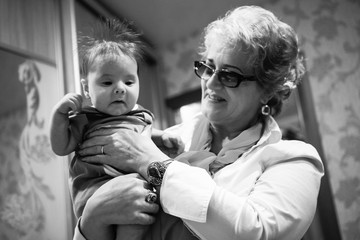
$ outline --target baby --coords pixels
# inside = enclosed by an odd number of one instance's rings
[[[144,45],[140,39],[140,35],[133,30],[129,24],[115,20],[107,20],[99,24],[93,31],[94,36],[88,36],[81,38],[79,55],[80,59],[81,83],[85,97],[90,101],[91,106],[85,106],[82,95],[74,93],[67,94],[55,105],[52,118],[50,135],[52,149],[58,155],[62,156],[67,155],[75,151],[75,155],[70,164],[70,185],[71,195],[76,216],[80,217],[88,199],[100,186],[113,177],[124,174],[109,166],[90,164],[79,160],[76,152],[77,148],[82,141],[88,138],[91,133],[103,129],[109,129],[113,131],[126,128],[153,138],[155,143],[167,146],[169,150],[174,150],[179,153],[184,150],[183,142],[176,136],[166,134],[159,130],[152,130],[151,128],[154,118],[152,113],[137,104],[139,93],[139,64],[144,53]],[[126,236],[132,239],[141,239],[148,227],[137,225],[132,226],[118,225],[115,233],[118,238]],[[99,146],[101,154],[106,154],[103,146]]]

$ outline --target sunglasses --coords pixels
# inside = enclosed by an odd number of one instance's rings
[[[207,80],[211,78],[214,74],[218,74],[218,79],[223,86],[231,88],[235,88],[239,86],[241,82],[246,81],[256,81],[256,78],[253,76],[245,76],[235,72],[225,69],[217,70],[206,64],[205,61],[195,61],[194,64],[194,70],[196,75],[200,78],[204,80]]]

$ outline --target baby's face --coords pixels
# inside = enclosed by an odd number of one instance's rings
[[[88,91],[92,104],[98,111],[115,116],[125,114],[133,109],[138,99],[139,93],[139,89],[138,66],[136,61],[128,56],[122,55],[123,56],[111,57],[98,57],[92,66],[87,77]]]

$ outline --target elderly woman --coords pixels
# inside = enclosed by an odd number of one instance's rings
[[[194,63],[195,74],[201,79],[202,95],[201,112],[188,122],[172,127],[168,131],[179,134],[185,144],[185,152],[174,159],[170,158],[158,149],[154,143],[139,135],[129,131],[113,133],[105,131],[98,132],[85,142],[82,147],[83,162],[108,164],[120,170],[137,173],[132,179],[121,177],[115,179],[105,185],[88,201],[82,218],[76,230],[82,232],[88,239],[101,239],[101,234],[106,234],[112,224],[149,224],[155,221],[153,215],[157,210],[157,204],[145,200],[150,191],[141,177],[155,187],[159,202],[164,212],[181,220],[192,235],[200,239],[275,239],[280,240],[301,239],[311,223],[315,212],[323,166],[317,151],[310,145],[303,142],[281,140],[281,132],[273,116],[280,112],[283,100],[287,98],[294,87],[299,83],[304,71],[299,53],[297,36],[290,26],[276,18],[271,12],[256,6],[243,6],[228,12],[225,17],[212,22],[205,30],[204,47],[201,60]],[[105,155],[98,155],[103,145]]]

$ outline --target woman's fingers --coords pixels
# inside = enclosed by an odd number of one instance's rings
[[[105,135],[103,136],[99,136],[88,138],[80,145],[80,149],[84,149],[89,148],[96,146],[102,146],[107,144],[111,142],[111,136]]]
[[[80,149],[90,148],[96,146],[104,146],[108,144],[112,144],[114,141],[114,134],[118,132],[120,130],[118,129],[111,129],[101,128],[103,129],[99,129],[86,135],[86,140],[80,145]]]
[[[144,182],[144,189],[153,190],[153,187],[149,182],[145,181]],[[136,173],[139,177],[139,178],[143,179],[140,175]]]
[[[80,150],[78,151],[81,156],[94,155],[111,155],[111,154],[114,149],[114,148],[118,148],[120,143],[117,135],[119,130],[113,131],[115,130],[100,129],[86,136],[86,139],[79,147]]]
[[[137,218],[136,216],[137,222],[136,224],[147,225],[149,225],[154,223],[156,219],[154,215],[152,215],[145,213],[138,213]],[[155,203],[154,205],[156,205]]]
[[[155,216],[156,214],[159,210],[159,205],[156,203],[152,202],[150,203],[146,201],[146,197],[145,195],[141,205],[138,205],[138,210],[135,214],[135,220],[137,223],[138,224],[147,225],[152,224],[155,220]]]
[[[156,214],[159,210],[159,205],[156,203],[147,203],[145,208],[144,211],[146,213],[152,214]]]
[[[108,136],[113,134],[119,131],[120,130],[124,129],[124,130],[128,128],[102,128],[100,129],[99,129],[88,134],[87,137],[90,138],[105,136]]]
[[[81,161],[89,163],[98,164],[111,164],[109,160],[110,159],[105,156],[99,155],[89,155],[91,156],[86,156],[79,158]]]
[[[93,146],[82,148],[78,151],[78,155],[79,154],[82,156],[100,155],[105,155],[105,145],[95,145]]]

